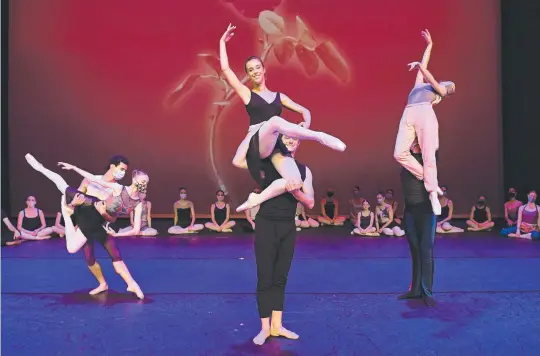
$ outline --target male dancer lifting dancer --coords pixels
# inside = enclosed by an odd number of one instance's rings
[[[90,206],[81,205],[84,201],[84,197],[80,198],[78,193],[68,207],[64,206],[62,210],[66,209],[68,214],[74,212],[72,219],[77,226],[77,219],[85,221],[85,225],[79,226],[79,230],[88,240],[83,247],[86,261],[90,271],[98,281],[99,286],[89,292],[92,296],[108,290],[108,287],[100,265],[95,258],[94,249],[94,241],[102,242],[108,239],[108,242],[106,250],[112,259],[115,270],[128,284],[136,284],[130,274],[112,238],[108,237],[106,232],[103,227],[104,222],[114,222],[115,218],[109,215],[105,209],[104,204],[98,203],[101,208],[97,210]],[[108,170],[103,176],[99,176],[104,182],[115,183],[123,178],[128,167],[129,163],[128,159],[120,155],[116,155],[110,158]],[[95,197],[99,199],[104,200],[111,195],[112,190],[91,182],[85,178],[79,187],[78,191]],[[140,299],[144,299],[144,295],[137,284],[135,292]]]
[[[411,253],[412,263],[412,282],[409,291],[399,296],[398,299],[411,299],[422,298],[425,304],[430,308],[435,305],[432,295],[433,276],[434,268],[433,250],[436,227],[436,218],[432,210],[430,196],[423,182],[419,180],[406,168],[402,168],[401,175],[401,179],[405,201],[405,212],[404,216],[405,230]],[[412,155],[422,166],[423,162],[422,155],[418,142],[415,142],[411,148]]]
[[[282,317],[284,302],[285,287],[294,253],[296,238],[295,216],[297,201],[310,208],[314,207],[314,193],[312,183],[312,175],[308,167],[296,161],[295,163],[300,171],[302,182],[296,181],[288,181],[286,185],[287,192],[263,202],[257,215],[257,228],[255,232],[255,253],[257,268],[257,302],[262,328],[261,332],[252,340],[255,344],[262,345],[269,336],[281,336],[291,339],[298,339],[299,335],[282,327]],[[282,178],[275,168],[277,161],[286,159],[281,153],[277,153],[270,159],[263,160],[261,167],[264,175],[262,189],[266,188],[273,182]],[[294,158],[299,143],[298,139],[281,136],[279,138]]]

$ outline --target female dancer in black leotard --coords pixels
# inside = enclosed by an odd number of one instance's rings
[[[224,201],[225,197],[225,194],[223,190],[218,190],[216,193],[217,201],[210,206],[211,217],[211,221],[206,223],[205,226],[207,229],[218,232],[232,232],[232,228],[236,225],[235,221],[230,220],[230,205]]]
[[[243,84],[229,67],[226,44],[234,34],[235,27],[230,24],[220,41],[220,62],[224,77],[246,105],[246,109],[250,117],[250,125],[247,136],[240,145],[233,160],[234,165],[241,168],[248,168],[253,178],[259,183],[261,182],[261,159],[270,158],[275,151],[291,156],[286,148],[278,140],[278,135],[281,134],[303,140],[314,140],[338,151],[344,151],[346,147],[342,141],[325,133],[308,130],[312,119],[309,110],[292,101],[289,97],[282,93],[271,92],[266,86],[265,79],[265,69],[261,59],[257,57],[250,57],[245,64],[245,70],[253,86],[253,91]],[[284,160],[272,161],[276,169],[284,179],[275,182],[258,195],[251,193],[247,201],[236,210],[241,211],[248,209],[285,192],[285,181],[290,180],[300,181],[300,173],[293,159],[289,157]],[[304,120],[302,124],[296,125],[289,122],[280,117],[282,110],[282,105],[291,110],[301,114]]]
[[[139,170],[134,170],[132,184],[128,187],[115,183],[106,182],[87,172],[67,163],[59,162],[60,166],[66,170],[73,170],[90,181],[112,190],[112,194],[106,200],[100,200],[94,196],[79,192],[74,188],[70,187],[60,175],[47,169],[31,155],[27,153],[26,160],[33,168],[47,177],[54,183],[63,195],[62,200],[62,212],[64,216],[66,239],[69,252],[74,253],[81,247],[71,248],[70,241],[76,239],[81,230],[89,239],[84,245],[85,259],[90,269],[101,270],[99,264],[97,264],[94,252],[94,239],[101,243],[112,259],[114,268],[127,284],[127,290],[136,294],[138,298],[143,299],[144,295],[140,288],[131,275],[122,259],[112,236],[131,236],[140,233],[142,209],[141,201],[146,195],[146,191],[149,178],[147,174]],[[113,217],[120,215],[128,216],[134,209],[134,227],[129,231],[115,233],[110,227],[104,229],[101,224],[101,220],[91,218],[91,214],[78,214],[76,220],[79,230],[75,229],[66,205],[75,199],[79,199],[82,195],[84,201],[79,208],[95,209],[98,214],[93,214],[97,216],[107,213]],[[93,295],[109,289],[100,271],[99,286],[89,293]]]

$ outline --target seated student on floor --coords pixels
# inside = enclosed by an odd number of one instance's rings
[[[195,224],[196,218],[195,210],[194,205],[191,201],[187,200],[187,189],[182,187],[179,190],[180,196],[180,200],[176,201],[173,206],[174,214],[174,225],[168,229],[168,233],[174,235],[187,234],[194,233],[198,232],[205,227],[201,224]]]
[[[18,215],[17,228],[21,235],[21,239],[26,240],[41,240],[50,239],[51,237],[52,230],[46,228],[46,223],[43,212],[41,209],[36,208],[37,200],[34,196],[28,196],[26,202],[26,208],[20,211]]]
[[[211,222],[207,222],[204,226],[208,229],[217,232],[225,232],[227,233],[232,232],[232,229],[235,225],[235,221],[230,221],[230,205],[224,201],[225,197],[225,194],[223,190],[217,190],[216,195],[217,201],[210,206]]]
[[[298,231],[299,230],[304,229],[312,227],[312,228],[320,226],[318,222],[310,217],[306,214],[304,205],[299,202],[297,203],[296,218],[295,223]]]
[[[394,213],[394,221],[398,226],[401,225],[401,221],[402,222],[400,218],[398,218],[398,213],[399,205],[398,201],[394,199],[394,190],[392,189],[387,189],[385,195],[385,202],[391,206]]]
[[[1,211],[1,216],[3,223],[1,234],[1,247],[8,246],[12,246],[20,244],[23,241],[20,239],[21,235],[20,232],[15,228],[5,213],[3,209]],[[7,233],[6,228],[14,234]]]
[[[362,204],[362,210],[357,214],[356,228],[351,232],[356,235],[365,236],[376,237],[381,235],[377,231],[375,218],[375,214],[370,210],[370,206],[368,201],[364,200]]]
[[[326,193],[326,197],[322,198],[320,203],[321,211],[321,215],[317,219],[321,225],[338,226],[343,226],[345,221],[346,217],[342,216],[339,216],[339,204],[338,200],[334,198],[334,190],[331,188],[329,188]]]
[[[353,193],[352,197],[349,201],[349,219],[352,225],[356,226],[358,214],[362,211],[362,207],[364,199],[361,194],[360,187],[357,186],[353,187],[352,192]]]
[[[537,196],[536,190],[532,190],[527,194],[528,201],[526,205],[522,205],[518,210],[518,216],[516,225],[501,230],[501,234],[505,236],[533,240],[540,240],[540,234],[539,230],[540,222],[540,207],[535,203]]]
[[[490,230],[494,227],[494,223],[492,220],[491,212],[489,207],[486,203],[486,197],[481,194],[478,198],[477,203],[471,209],[469,220],[466,222],[468,226],[468,231],[483,231]]]
[[[379,193],[376,197],[377,201],[377,205],[375,210],[376,220],[376,225],[377,233],[381,234],[381,233],[387,236],[393,236],[400,237],[405,235],[405,231],[398,226],[394,221],[394,213],[391,205],[387,204],[383,194]]]
[[[255,231],[256,225],[256,216],[260,208],[260,205],[258,205],[254,207],[246,210],[245,213],[246,219],[249,225],[248,226],[247,225],[245,230],[251,232]],[[261,190],[258,188],[254,188],[252,192],[256,194],[260,194]]]
[[[447,190],[448,190],[446,186],[439,186],[444,194],[438,198],[441,205],[441,214],[436,218],[438,219],[436,231],[438,233],[459,233],[464,232],[464,229],[459,228],[452,225],[451,223],[453,215],[453,201],[447,198]]]
[[[151,226],[152,223],[151,212],[152,205],[150,201],[145,200],[142,202],[141,225],[139,234],[136,236],[149,237],[154,237],[158,235],[158,231]],[[132,210],[130,213],[130,226],[120,229],[119,233],[120,232],[124,232],[132,230],[134,226],[134,213]]]
[[[523,204],[521,201],[517,200],[517,190],[514,188],[510,188],[508,192],[508,201],[504,203],[505,220],[508,227],[513,227],[517,224],[518,210]]]

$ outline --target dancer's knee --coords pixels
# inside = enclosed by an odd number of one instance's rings
[[[247,162],[245,156],[235,156],[232,161],[232,163],[235,167],[243,169],[247,168]]]
[[[95,265],[96,264],[96,260],[95,256],[91,255],[85,255],[85,260],[88,266],[91,267]]]

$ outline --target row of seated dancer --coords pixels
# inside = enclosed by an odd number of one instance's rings
[[[349,201],[349,216],[339,215],[339,201],[334,198],[334,189],[328,189],[325,197],[320,200],[320,215],[313,218],[308,215],[302,204],[298,204],[296,215],[297,230],[322,226],[343,226],[348,219],[353,227],[351,234],[370,237],[383,235],[400,237],[406,234],[401,226],[401,220],[395,213],[400,205],[393,197],[394,193],[392,189],[376,195],[377,203],[373,212],[368,201],[361,196],[359,187],[353,187],[353,196]],[[187,197],[187,189],[180,187],[180,199],[174,203],[174,226],[168,229],[168,234],[175,235],[197,233],[205,228],[218,232],[231,232],[236,222],[230,219],[230,205],[225,202],[225,193],[219,189],[216,194],[216,202],[210,206],[211,220],[205,224],[196,224],[195,206]],[[504,205],[506,227],[501,230],[501,235],[536,240],[540,239],[540,209],[535,203],[537,193],[533,190],[528,192],[526,205],[517,199],[517,190],[511,187],[508,192],[509,199]],[[47,227],[43,211],[36,207],[37,199],[33,196],[27,196],[26,208],[19,212],[16,227],[10,228],[15,234],[15,238],[6,244],[10,245],[23,241],[50,239],[55,234],[61,237],[65,235],[63,216],[58,212],[54,225]],[[490,209],[486,202],[485,196],[479,196],[476,204],[471,208],[470,217],[466,222],[469,231],[482,231],[491,230],[494,226]],[[452,225],[453,211],[453,201],[447,197],[447,187],[441,186],[443,194],[440,198],[443,213],[438,217],[437,232],[441,234],[464,232],[461,228]],[[156,236],[159,232],[152,227],[151,208],[151,201],[144,201],[140,236]],[[255,231],[256,217],[259,207],[257,206],[245,211],[248,228]],[[9,221],[2,211],[2,218],[6,226]],[[261,191],[256,188],[252,191],[257,194]],[[133,215],[131,215],[131,225],[133,225]],[[130,230],[130,226],[121,230]]]

